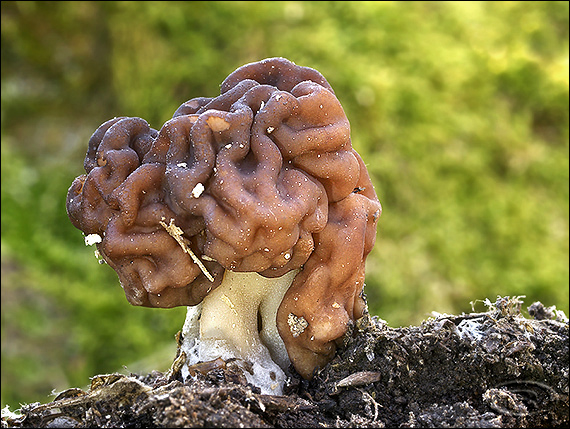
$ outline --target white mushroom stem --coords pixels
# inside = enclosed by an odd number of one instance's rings
[[[254,374],[244,371],[249,382],[260,387],[264,394],[281,394],[285,376],[283,371],[290,363],[285,346],[277,330],[276,321],[277,311],[285,294],[299,270],[292,271],[280,277],[274,278],[266,278],[254,272],[239,273],[226,270],[221,284],[206,296],[199,306],[188,307],[187,318],[182,332],[184,339],[181,347],[187,358],[187,365],[209,361],[220,357],[225,360],[232,358],[237,358],[252,363]],[[190,375],[185,367],[182,372],[185,379]]]

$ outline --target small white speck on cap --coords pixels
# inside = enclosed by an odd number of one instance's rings
[[[196,184],[192,191],[192,195],[194,198],[198,198],[202,194],[205,189],[204,185],[201,183],[197,183],[199,184]]]

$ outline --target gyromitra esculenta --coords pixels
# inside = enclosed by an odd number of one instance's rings
[[[101,125],[90,139],[84,165],[86,173],[75,179],[68,192],[67,209],[72,223],[86,235],[86,244],[95,243],[102,259],[116,271],[130,304],[152,307],[188,306],[182,349],[187,358],[184,375],[188,377],[188,365],[215,359],[240,358],[253,364],[249,380],[265,392],[280,393],[289,363],[307,380],[334,356],[337,341],[344,335],[351,323],[367,311],[363,293],[366,257],[375,243],[376,227],[381,208],[364,163],[351,144],[349,122],[327,79],[314,69],[298,66],[283,58],[271,58],[237,68],[221,85],[221,94],[214,98],[199,97],[183,103],[158,132],[140,118],[117,117]]]

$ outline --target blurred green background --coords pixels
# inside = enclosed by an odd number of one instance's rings
[[[508,295],[525,295],[526,306],[537,300],[568,312],[568,87],[568,5],[567,1],[513,2],[1,2],[1,96],[2,406],[50,400],[50,391],[87,386],[90,376],[116,371],[166,370],[175,353],[174,336],[184,322],[185,308],[165,310],[130,307],[111,268],[100,264],[65,214],[65,195],[73,179],[80,174],[89,137],[100,124],[115,116],[141,116],[158,130],[182,102],[197,96],[217,96],[222,80],[239,65],[281,55],[300,65],[316,68],[330,81],[351,123],[353,144],[367,164],[383,207],[376,245],[367,262],[367,290],[370,312],[396,326],[419,323],[432,312],[471,312],[471,301]]]

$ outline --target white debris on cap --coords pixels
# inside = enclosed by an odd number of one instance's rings
[[[192,191],[192,195],[194,198],[198,198],[203,192],[205,189],[204,185],[202,183],[198,183],[193,189]]]
[[[302,333],[303,333],[308,326],[308,323],[304,317],[299,317],[290,312],[287,322],[290,328],[291,333],[294,338],[298,337]]]
[[[86,246],[90,246],[97,243],[101,243],[102,241],[102,239],[100,235],[96,234],[90,234],[86,236],[85,237],[85,244]]]

